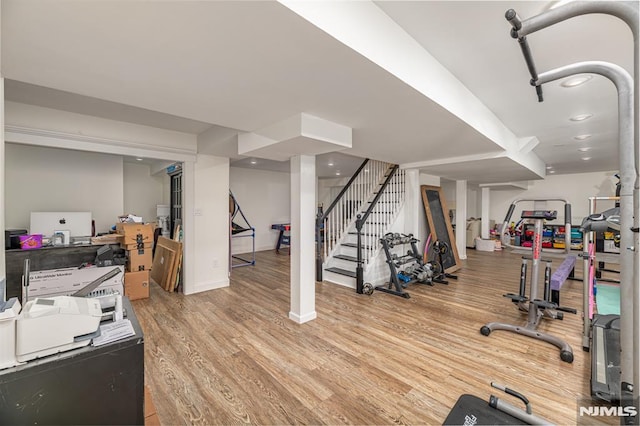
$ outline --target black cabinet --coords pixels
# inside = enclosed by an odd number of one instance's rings
[[[85,425],[104,424],[144,424],[144,342],[143,333],[128,299],[124,298],[123,305],[136,333],[135,335],[100,347],[89,346],[32,361],[16,367],[0,370],[0,425],[35,424],[81,424]]]

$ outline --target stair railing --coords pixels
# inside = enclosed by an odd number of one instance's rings
[[[404,199],[404,172],[399,173],[399,165],[393,165],[366,211],[362,214],[358,214],[356,218],[357,244],[356,290],[358,294],[363,294],[364,274],[364,261],[363,250],[367,251],[366,259],[370,259],[379,239],[385,231],[391,221],[391,217],[385,217],[395,212],[389,208],[392,204],[396,207]],[[363,235],[362,230],[372,213],[378,213],[377,222],[371,223],[372,227],[368,229],[367,235],[365,237],[365,245],[363,245]]]
[[[355,219],[355,215],[369,199],[370,195],[378,186],[381,178],[388,169],[389,164],[373,160],[365,159],[324,213],[319,208],[316,217],[316,281],[322,281],[322,267],[324,259],[328,257],[329,253],[333,252],[339,242]]]
[[[382,188],[384,178],[381,179],[380,190],[382,194],[376,203],[370,202],[373,207],[369,221],[363,223],[364,236],[362,247],[363,256],[362,257],[363,267],[366,267],[369,262],[378,252],[380,248],[379,241],[388,230],[395,218],[404,199],[405,191],[405,170],[397,169],[386,186]],[[392,172],[393,165],[389,165],[388,174]],[[385,180],[387,176],[385,173]]]

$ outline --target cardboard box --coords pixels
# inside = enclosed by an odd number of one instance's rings
[[[129,223],[116,223],[116,229],[117,233],[123,235],[123,238],[121,242],[122,247],[128,250],[139,248],[151,248],[153,243],[155,227],[151,224]]]
[[[131,300],[135,300],[149,297],[150,270],[144,270],[146,271],[130,272],[126,272],[124,276],[124,294]]]
[[[142,249],[136,250],[131,250],[127,251],[127,271],[132,272],[147,270],[147,271],[151,269],[153,263],[152,250],[151,248],[146,248]]]
[[[88,267],[80,269],[76,268],[65,268],[32,272],[29,275],[29,281],[28,296],[30,300],[36,297],[46,297],[71,295],[78,291],[90,283],[113,270],[114,268],[118,268],[122,272],[110,279],[104,282],[91,293],[90,292],[89,297],[118,292],[123,295],[123,288],[124,266],[119,266],[99,267]]]

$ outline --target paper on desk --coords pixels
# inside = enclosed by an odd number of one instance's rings
[[[119,321],[104,324],[99,327],[100,332],[100,336],[93,339],[92,346],[98,346],[110,343],[136,334],[129,319],[124,319]]]

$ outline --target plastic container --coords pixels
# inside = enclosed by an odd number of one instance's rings
[[[495,240],[487,240],[479,238],[476,238],[475,243],[476,250],[483,251],[488,251],[492,252],[495,251],[496,243],[495,245]]]
[[[30,234],[26,235],[19,235],[20,244],[20,248],[23,250],[37,249],[42,247],[42,234]]]

